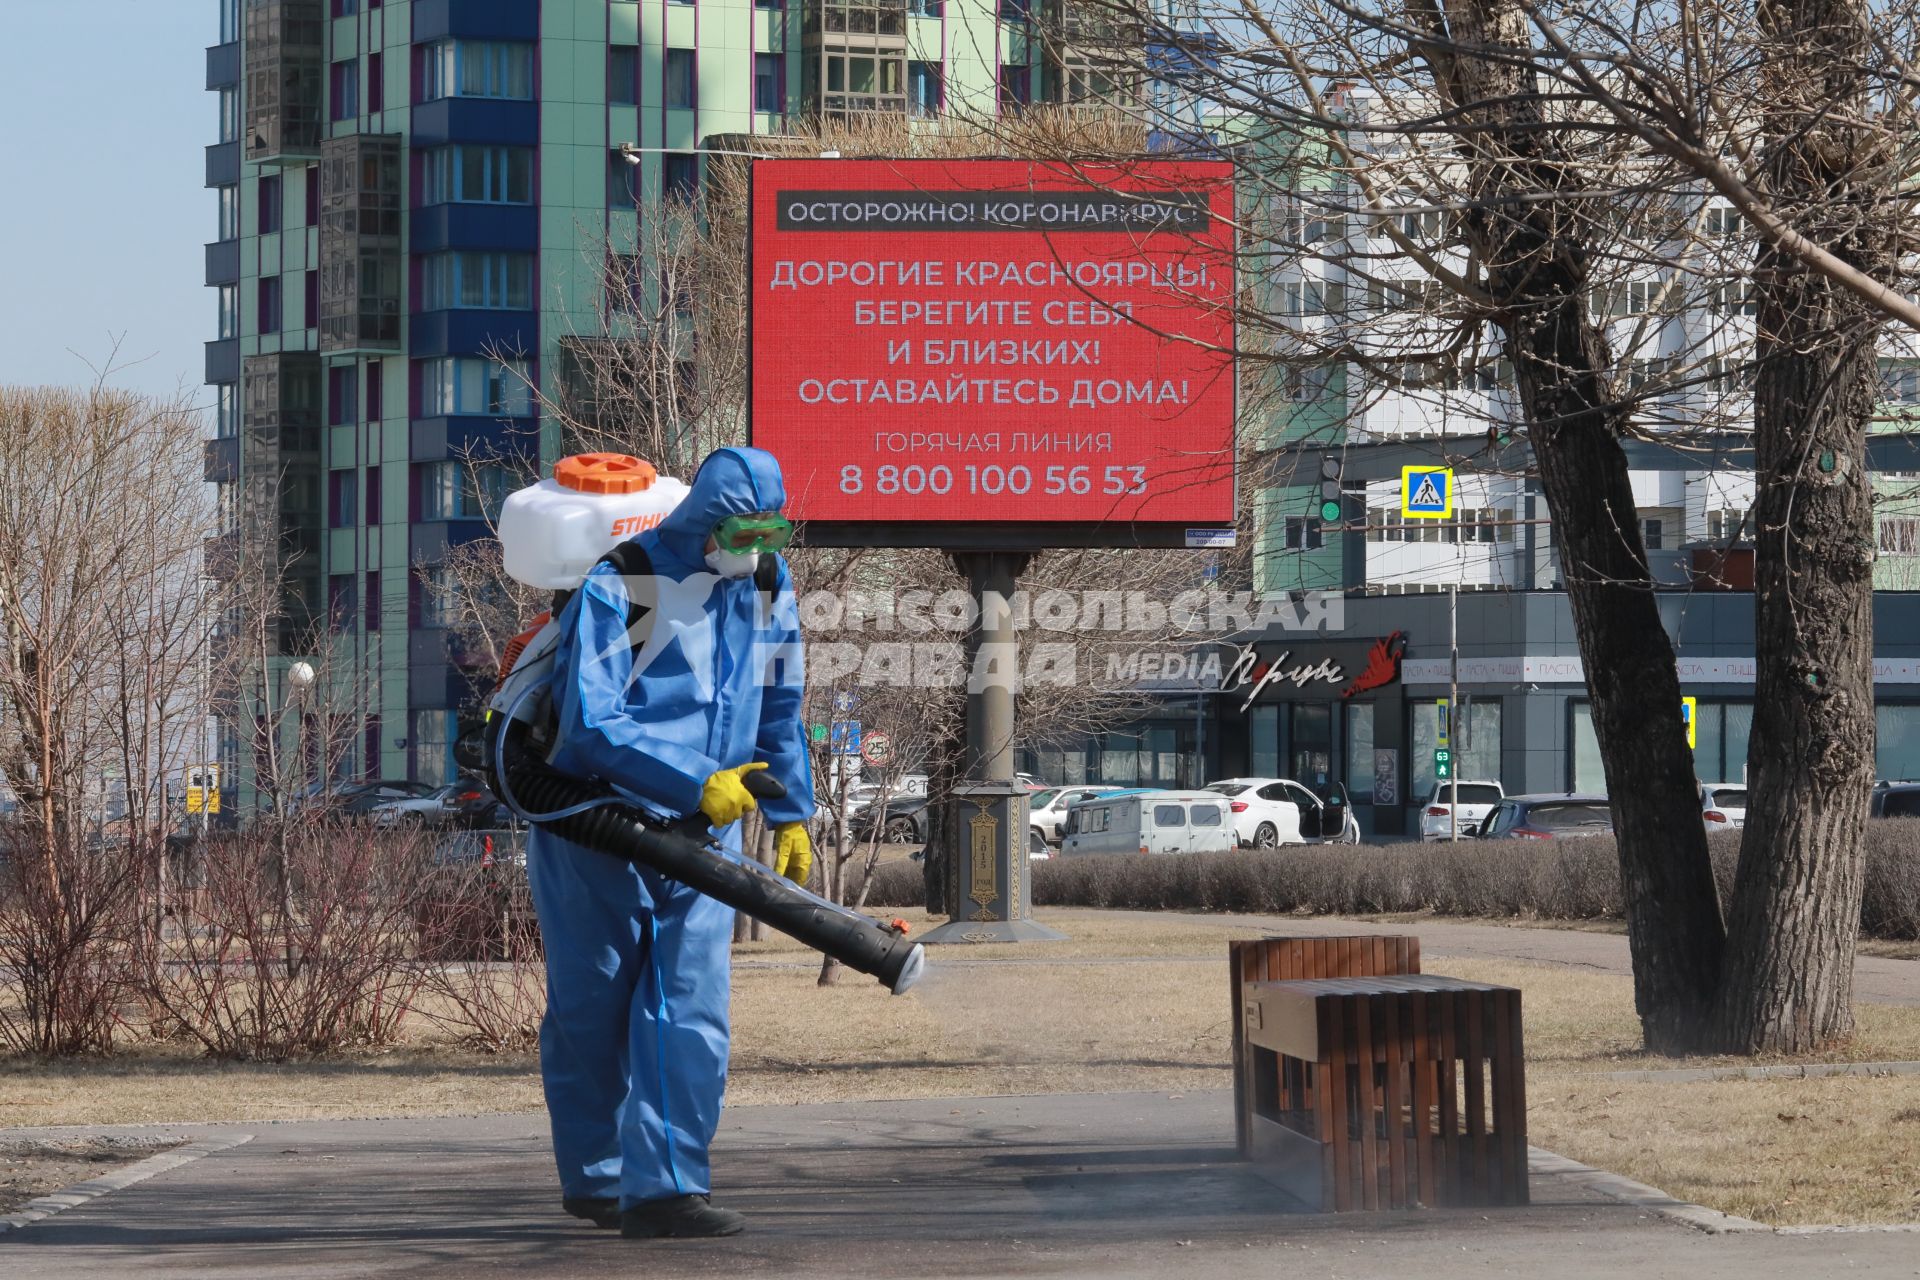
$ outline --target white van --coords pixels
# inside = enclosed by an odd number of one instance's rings
[[[1231,851],[1234,841],[1234,827],[1227,797],[1213,792],[1193,790],[1128,790],[1071,805],[1068,811],[1061,853],[1066,856],[1101,853],[1169,854]]]

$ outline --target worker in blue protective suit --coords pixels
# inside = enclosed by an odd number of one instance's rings
[[[813,810],[813,792],[804,724],[797,613],[787,566],[776,554],[792,533],[781,515],[785,486],[773,455],[754,448],[722,448],[705,459],[686,497],[659,526],[635,538],[656,576],[644,585],[625,581],[614,563],[600,562],[562,610],[552,690],[559,726],[551,765],[567,775],[604,781],[662,819],[700,814],[737,851],[739,817],[756,806],[741,777],[763,767],[787,789],[783,799],[765,801],[781,872],[804,884],[813,858],[805,824]],[[542,1075],[566,1211],[632,1237],[729,1235],[743,1229],[743,1216],[710,1203],[708,1148],[717,1126],[727,1071],[731,909],[657,873],[566,841],[535,825],[527,867],[545,946],[549,1000],[540,1035]],[[630,585],[651,608],[637,621],[629,613]],[[773,584],[770,611],[759,586]]]

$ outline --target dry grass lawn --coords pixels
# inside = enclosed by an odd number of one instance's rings
[[[942,950],[933,975],[907,997],[889,998],[868,979],[848,973],[836,987],[817,987],[812,954],[784,939],[745,945],[737,951],[733,1002],[735,1042],[730,1102],[763,1103],[1132,1089],[1180,1092],[1230,1086],[1224,939],[1261,933],[1225,918],[1163,917],[1144,924],[1088,910],[1050,910],[1046,918],[1071,934],[1069,941],[1010,949]],[[1627,978],[1511,962],[1446,960],[1445,972],[1524,989],[1533,1142],[1734,1213],[1776,1223],[1920,1221],[1920,1077],[1701,1083],[1625,1083],[1595,1077],[1606,1072],[1709,1064],[1648,1059],[1640,1051]],[[0,1059],[0,1126],[450,1114],[536,1110],[542,1103],[531,1055],[482,1055],[421,1041],[390,1050],[284,1065],[212,1064],[186,1048],[149,1046],[106,1061],[56,1064]],[[1825,1056],[1838,1061],[1920,1060],[1920,1009],[1863,1006],[1857,1039]]]

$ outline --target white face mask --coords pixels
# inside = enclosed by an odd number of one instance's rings
[[[743,578],[753,574],[757,567],[760,553],[756,551],[734,552],[717,548],[705,554],[705,562],[712,571],[726,578]]]

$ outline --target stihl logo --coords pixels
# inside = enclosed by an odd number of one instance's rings
[[[657,526],[664,519],[664,512],[649,515],[626,517],[614,522],[611,532],[613,536],[626,538]]]

